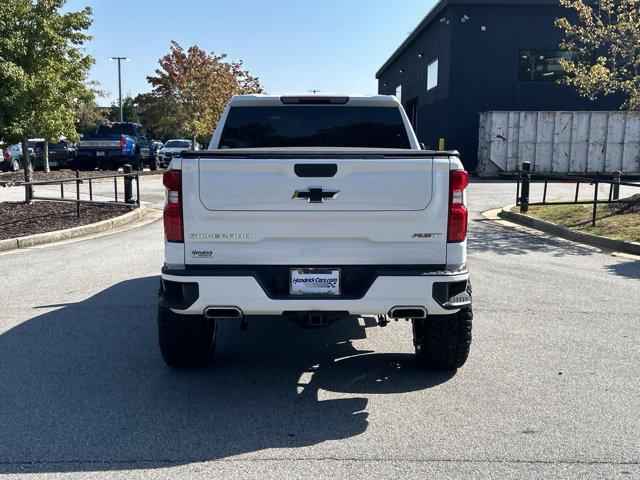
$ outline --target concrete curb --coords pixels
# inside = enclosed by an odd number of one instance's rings
[[[149,210],[143,205],[134,210],[123,215],[106,220],[94,223],[71,228],[11,239],[0,240],[0,252],[24,248],[66,240],[88,235],[94,234],[105,231],[124,225],[144,217]]]
[[[637,255],[640,255],[640,243],[624,241],[577,231],[556,224],[518,213],[511,210],[515,207],[511,205],[503,208],[498,214],[499,217],[540,231],[573,241],[609,250]]]

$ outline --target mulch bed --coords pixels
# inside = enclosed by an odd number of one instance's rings
[[[619,204],[615,206],[617,213],[623,214],[636,213],[640,213],[640,203],[633,203],[629,204]],[[640,202],[640,194],[636,194],[632,196],[625,199],[632,201]]]
[[[121,206],[81,204],[80,218],[76,218],[76,203],[70,203],[43,201],[35,201],[29,204],[21,202],[0,202],[0,240],[65,229],[93,223],[122,215],[131,210]]]
[[[58,170],[47,173],[40,171],[33,172],[32,177],[34,181],[47,180],[58,180],[62,179],[75,178],[75,170],[64,170]],[[7,182],[20,182],[24,181],[24,171],[14,172],[0,173],[0,181]],[[123,174],[122,168],[118,171],[80,171],[79,173],[80,177],[91,177],[118,174]],[[155,171],[148,171],[138,172],[140,176],[158,175],[163,173],[163,170],[157,170]]]

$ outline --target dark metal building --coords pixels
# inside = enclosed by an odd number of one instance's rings
[[[555,0],[441,0],[429,13],[377,73],[379,94],[398,94],[421,141],[431,148],[437,148],[439,138],[445,138],[447,148],[459,150],[466,168],[473,172],[477,165],[479,112],[495,110],[617,110],[622,102],[620,98],[608,97],[594,103],[578,96],[575,89],[556,83],[563,73],[558,61],[558,57],[568,54],[558,51],[563,32],[554,25],[555,19],[570,14]]]

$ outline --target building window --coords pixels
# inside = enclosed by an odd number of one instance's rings
[[[431,62],[427,66],[427,77],[426,82],[427,86],[427,90],[430,90],[438,86],[438,64],[439,66],[438,58],[437,58]]]
[[[401,102],[402,102],[402,86],[401,84],[397,86],[395,94],[396,98]]]
[[[553,81],[563,77],[565,72],[560,63],[560,59],[569,59],[574,58],[574,54],[570,52],[552,51],[521,51],[519,56],[518,71],[518,79],[522,81],[542,80]]]

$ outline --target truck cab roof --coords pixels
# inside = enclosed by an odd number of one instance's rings
[[[232,98],[229,103],[229,107],[238,106],[254,106],[303,104],[332,105],[369,106],[381,106],[396,107],[400,104],[395,96],[383,95],[359,95],[355,96],[340,94],[319,94],[304,93],[300,94],[274,95],[261,94],[243,95],[237,95]]]

